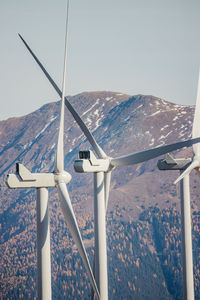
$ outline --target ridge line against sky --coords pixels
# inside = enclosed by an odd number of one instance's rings
[[[123,1],[105,0],[70,0],[68,56],[67,69],[67,84],[66,91],[67,95],[74,95],[86,91],[113,91],[132,95],[141,94],[153,95],[175,103],[190,105],[195,104],[200,58],[200,41],[199,37],[200,27],[200,0],[171,0],[167,1],[161,0],[127,0]],[[47,81],[18,37],[18,31],[22,35],[52,76],[60,86],[62,76],[66,10],[66,1],[60,0],[59,3],[52,0],[35,1],[19,0],[0,1],[0,32],[1,36],[0,57],[0,71],[1,101],[0,120],[11,117],[24,115],[37,109],[46,103],[59,100],[55,92]]]

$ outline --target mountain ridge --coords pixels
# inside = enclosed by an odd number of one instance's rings
[[[110,299],[115,299],[117,294],[118,299],[134,297],[142,299],[151,294],[153,299],[181,299],[181,293],[177,288],[182,287],[181,278],[180,233],[180,212],[179,187],[172,184],[177,175],[178,171],[159,171],[156,166],[158,158],[144,163],[133,166],[116,168],[113,172],[111,182],[111,189],[107,215],[108,233],[108,248],[110,285],[109,290]],[[114,157],[190,138],[194,111],[194,107],[178,105],[156,97],[139,95],[133,96],[110,92],[88,92],[67,98],[81,116],[93,133],[96,140],[107,154]],[[1,256],[0,273],[4,275],[0,280],[1,296],[6,298],[15,295],[35,295],[36,279],[36,227],[35,190],[12,190],[1,188],[0,224],[1,236],[0,250]],[[0,172],[1,185],[5,186],[6,174],[15,172],[15,163],[20,160],[30,171],[39,172],[47,172],[53,170],[57,141],[60,101],[43,106],[34,112],[25,116],[0,122],[0,149],[1,153]],[[77,283],[73,274],[83,267],[64,222],[54,189],[50,189],[49,198],[49,204],[51,228],[52,272],[53,291],[54,299],[62,299],[67,290],[70,300],[78,296],[77,291],[72,286],[76,286],[78,291],[83,291],[83,285],[85,299],[89,298],[90,287],[84,271],[82,276],[78,275]],[[77,157],[79,150],[88,150],[90,146],[66,108],[65,113],[65,135],[64,139],[65,149],[65,169],[73,175],[69,186],[70,197],[91,259],[93,254],[93,191],[92,174],[76,174],[73,168],[73,162]],[[195,272],[199,269],[198,251],[200,247],[198,236],[199,229],[198,220],[200,205],[198,198],[199,180],[194,171],[191,176],[191,186],[192,210],[194,223],[193,230],[195,261]],[[191,148],[175,152],[177,156],[191,157]],[[154,275],[152,286],[145,276],[145,268]],[[197,291],[200,285],[199,274],[195,273],[195,286]],[[174,231],[175,240],[171,237],[170,232],[167,228],[171,226]],[[128,286],[126,295],[120,294],[120,287],[124,292],[124,286]],[[125,275],[123,269],[129,265],[129,272]],[[145,279],[147,287],[142,290],[142,283]],[[171,250],[177,242],[177,251]],[[177,287],[169,288],[177,281]],[[151,262],[147,264],[147,256]],[[169,236],[169,242],[164,241]],[[76,267],[75,258],[78,263]],[[174,260],[178,262],[173,265]],[[148,288],[152,289],[150,294]],[[158,280],[159,276],[163,281]]]

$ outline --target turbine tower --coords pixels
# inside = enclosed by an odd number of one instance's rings
[[[7,180],[7,184],[9,188],[37,188],[37,239],[38,273],[38,298],[44,300],[51,300],[51,274],[50,251],[50,232],[49,227],[48,204],[48,187],[56,187],[61,206],[64,216],[66,224],[67,224],[81,256],[86,269],[97,299],[100,299],[100,297],[94,277],[81,236],[66,186],[71,179],[71,175],[64,170],[64,151],[63,146],[64,124],[64,109],[66,69],[67,47],[67,36],[68,20],[69,0],[67,6],[66,34],[65,41],[64,67],[63,76],[63,82],[60,118],[60,122],[56,156],[54,172],[52,173],[32,173],[24,166],[18,163],[16,166],[16,174],[9,174]]]
[[[19,163],[16,163],[16,174],[9,174],[6,183],[9,188],[36,188],[37,199],[36,201],[37,223],[37,281],[38,285],[37,289],[38,299],[47,300],[52,298],[51,289],[51,269],[50,246],[50,228],[49,223],[48,200],[48,188],[55,186],[54,174],[32,174],[26,167]]]
[[[65,104],[79,126],[88,139],[96,154],[96,157],[91,150],[79,152],[79,159],[75,162],[74,167],[77,172],[90,172],[94,173],[94,195],[95,203],[94,207],[95,223],[95,277],[101,298],[106,300],[108,296],[107,269],[107,259],[106,236],[106,224],[105,220],[107,204],[108,203],[111,175],[111,171],[118,166],[125,166],[144,162],[162,155],[167,154],[167,153],[184,147],[188,147],[200,142],[200,137],[180,142],[147,150],[116,158],[112,158],[106,155],[102,148],[98,144],[85,124],[65,96]],[[60,97],[62,93],[58,86],[33,52],[24,39],[20,36],[21,39],[47,78]]]
[[[183,275],[183,300],[194,300],[194,289],[193,270],[193,266],[192,243],[192,232],[191,219],[190,196],[190,190],[189,175],[186,173],[185,177],[180,180],[180,184],[181,216],[181,224],[182,246],[182,253]],[[157,165],[160,170],[179,170],[181,175],[186,168],[190,165],[192,159],[188,159],[182,158],[176,159],[172,156],[168,154],[165,159],[159,160]]]
[[[158,161],[158,168],[161,170],[180,170],[180,175],[175,182],[176,185],[180,180],[180,187],[181,209],[181,218],[182,240],[182,250],[183,272],[183,290],[184,300],[190,300],[194,299],[194,290],[193,267],[192,240],[191,212],[190,197],[190,180],[189,173],[194,169],[200,174],[199,170],[200,164],[200,143],[193,145],[193,158],[176,159],[169,155],[163,160]],[[192,131],[192,138],[197,138],[200,134],[200,72],[199,77],[198,84],[196,105],[195,110]]]

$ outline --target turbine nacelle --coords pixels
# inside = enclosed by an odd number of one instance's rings
[[[55,187],[58,182],[66,183],[67,184],[71,179],[71,175],[67,172],[64,171],[61,173],[56,174],[52,173],[32,173],[22,164],[17,162],[16,167],[16,174],[8,174],[6,183],[9,188],[40,188],[44,187],[48,188],[51,187]]]
[[[79,151],[79,159],[74,161],[74,167],[75,171],[80,173],[91,172],[106,172],[110,171],[110,160],[109,158],[105,158],[97,159],[93,152],[90,150],[86,151]]]
[[[157,166],[159,169],[160,170],[184,170],[189,166],[191,162],[191,158],[186,158],[188,159],[182,158],[175,159],[172,155],[168,153],[165,157],[164,159],[160,159],[157,164]]]

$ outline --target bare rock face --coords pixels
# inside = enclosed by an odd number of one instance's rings
[[[182,297],[181,264],[180,218],[179,187],[172,183],[178,175],[178,171],[158,171],[156,159],[138,165],[116,168],[112,173],[111,189],[107,214],[109,274],[109,291],[110,299],[178,299]],[[0,296],[7,298],[24,296],[33,298],[36,294],[36,220],[35,199],[36,195],[34,190],[9,190],[5,184],[7,174],[15,172],[15,163],[21,161],[31,172],[44,172],[53,171],[57,142],[60,102],[45,105],[35,112],[20,118],[13,118],[0,122],[0,193],[1,197],[0,214],[1,228],[0,259]],[[191,138],[194,107],[177,105],[155,97],[139,95],[133,96],[106,91],[104,92],[87,92],[69,98],[70,102],[77,111],[107,155],[111,157],[115,157]],[[50,188],[49,204],[51,223],[52,271],[54,299],[73,299],[82,295],[84,299],[89,299],[90,287],[81,260],[73,243],[64,222],[55,190]],[[65,113],[65,169],[71,173],[72,179],[68,186],[75,212],[90,256],[93,254],[93,174],[76,174],[72,165],[78,155],[78,151],[91,149],[86,139],[66,108]],[[200,245],[198,235],[199,231],[198,216],[200,211],[199,194],[199,177],[193,172],[191,176],[191,187],[195,265],[195,271],[200,267],[197,255]],[[178,157],[191,157],[193,152],[190,148],[173,153]],[[195,288],[199,289],[200,279],[196,274]]]

